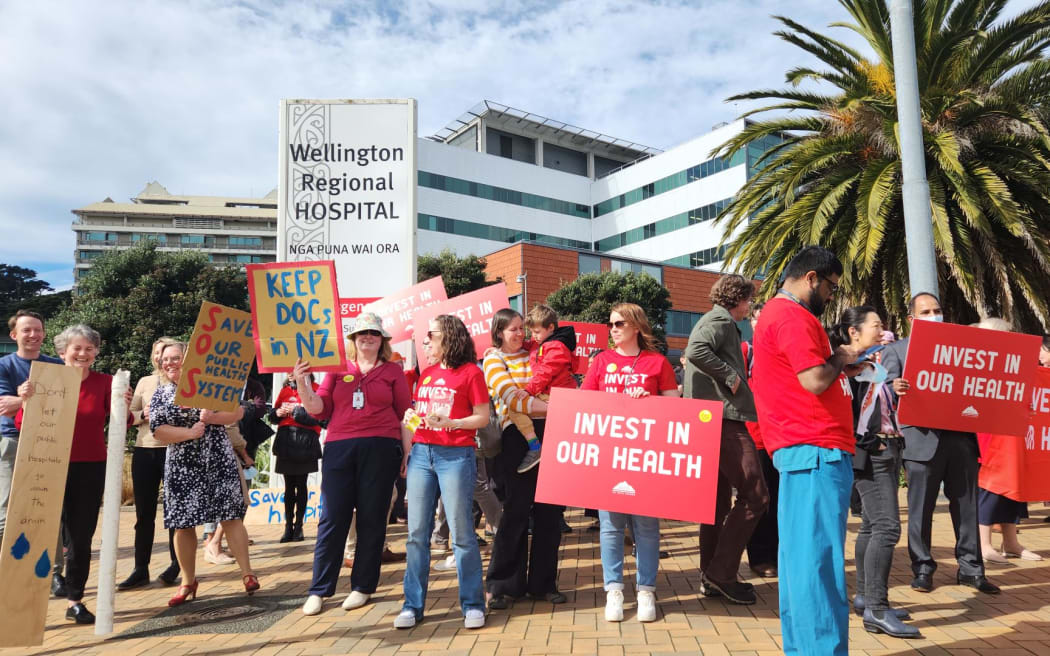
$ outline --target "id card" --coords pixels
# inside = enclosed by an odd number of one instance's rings
[[[353,392],[352,399],[352,408],[356,410],[363,409],[365,401],[364,394],[362,390],[359,389]]]

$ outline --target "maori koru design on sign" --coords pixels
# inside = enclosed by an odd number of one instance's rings
[[[329,221],[310,221],[307,217],[297,218],[295,209],[298,203],[327,203],[330,195],[323,191],[303,190],[302,177],[305,172],[323,180],[331,175],[330,166],[324,162],[301,161],[295,162],[289,158],[291,169],[290,189],[284,205],[287,244],[301,245],[322,245],[329,242]],[[298,144],[319,147],[325,142],[330,121],[330,104],[296,104],[290,106],[289,145]],[[290,249],[286,256],[292,261],[319,260],[323,257],[321,249]]]

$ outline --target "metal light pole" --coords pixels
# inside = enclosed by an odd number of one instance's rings
[[[517,282],[522,285],[522,314],[524,315],[528,313],[527,296],[527,273],[522,273],[517,276]]]
[[[926,176],[914,34],[913,9],[911,0],[893,0],[890,14],[900,149],[903,179],[902,195],[905,224],[910,292],[913,296],[921,292],[938,293],[937,265],[933,237],[929,187]]]

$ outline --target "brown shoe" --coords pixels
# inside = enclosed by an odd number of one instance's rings
[[[384,547],[384,550],[381,555],[381,562],[383,563],[402,562],[406,560],[406,554],[394,552],[389,549],[389,547]]]
[[[752,571],[758,576],[764,578],[774,578],[778,576],[778,573],[776,565],[769,563],[764,563],[751,566]]]

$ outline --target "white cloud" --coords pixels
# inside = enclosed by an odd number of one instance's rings
[[[804,55],[770,34],[778,27],[769,14],[790,11],[793,18],[822,31],[830,21],[845,19],[844,10],[825,0],[799,0],[789,5],[773,0],[627,3],[610,0],[517,3],[476,0],[335,3],[199,2],[181,3],[146,0],[138,2],[5,3],[0,9],[0,41],[11,56],[0,58],[0,88],[5,88],[5,119],[0,125],[0,229],[12,235],[32,234],[33,239],[2,241],[0,262],[51,262],[49,269],[72,271],[73,242],[70,209],[109,197],[123,201],[155,178],[176,194],[263,195],[276,185],[277,101],[287,97],[418,97],[421,135],[432,134],[481,99],[489,99],[642,144],[666,148],[708,131],[714,123],[732,118],[744,108],[724,105],[723,98],[746,89],[781,86],[785,69],[805,61]]]

